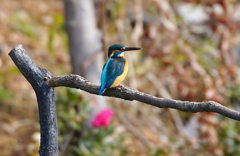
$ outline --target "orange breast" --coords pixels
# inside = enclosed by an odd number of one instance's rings
[[[121,74],[123,75],[118,76],[115,80],[113,84],[110,86],[110,88],[118,86],[125,78],[128,72],[128,61],[126,60],[123,73]]]

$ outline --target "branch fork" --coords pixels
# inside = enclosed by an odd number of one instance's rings
[[[19,45],[10,51],[9,55],[12,59],[23,75],[28,81],[32,86],[36,94],[37,99],[38,103],[40,123],[41,135],[41,142],[39,151],[40,155],[49,156],[58,156],[58,134],[56,112],[54,94],[54,87],[58,87],[63,86],[67,87],[80,89],[92,94],[96,94],[97,96],[100,87],[90,82],[82,77],[78,75],[73,74],[64,76],[56,76],[52,77],[50,72],[37,66],[31,59],[26,52],[22,45]],[[157,107],[162,108],[171,108],[187,112],[193,112],[191,113],[202,112],[215,112],[235,120],[240,121],[240,112],[231,109],[226,107],[219,103],[213,101],[197,102],[182,101],[178,100],[160,98],[123,86],[117,86],[117,87],[108,89],[104,92],[103,96],[115,97],[126,100],[134,100]]]

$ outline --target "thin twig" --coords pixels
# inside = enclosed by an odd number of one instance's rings
[[[154,106],[161,108],[171,108],[187,112],[193,112],[191,113],[202,112],[215,112],[232,119],[240,121],[240,112],[230,109],[226,107],[221,104],[214,101],[194,102],[184,101],[169,99],[160,98],[144,93],[140,92],[140,91],[123,86],[118,86],[120,87],[110,88],[112,89],[107,89],[103,95],[104,96],[115,97],[120,98],[126,100],[134,100],[148,104]],[[60,76],[56,76],[51,78],[47,78],[46,82],[48,86],[55,87],[63,86],[68,87],[75,88],[83,90],[92,94],[97,94],[99,90],[99,85],[96,85],[86,80],[82,77],[78,75],[70,74],[72,75]]]

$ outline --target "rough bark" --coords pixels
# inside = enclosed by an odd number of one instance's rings
[[[46,81],[45,77],[51,78],[51,73],[44,69],[42,69],[35,64],[28,55],[22,46],[23,45],[19,45],[10,51],[9,55],[20,71],[27,80],[32,86],[35,92],[37,98],[39,114],[40,126],[41,138],[39,154],[42,156],[57,156],[58,154],[58,134],[57,121],[55,104],[54,93],[54,88],[52,87],[47,86],[45,81]]]
[[[21,44],[12,50],[9,55],[12,59],[23,75],[28,81],[32,86],[36,94],[38,103],[40,123],[41,136],[40,149],[39,153],[43,156],[58,156],[58,133],[57,126],[56,111],[54,99],[54,87],[64,86],[74,88],[81,89],[92,94],[97,94],[99,90],[99,86],[92,83],[82,77],[78,75],[57,76],[53,77],[51,75],[48,71],[37,66],[31,59],[27,54]],[[187,112],[193,112],[191,113],[202,112],[215,112],[235,120],[240,121],[240,112],[231,109],[226,107],[219,103],[213,101],[195,102],[183,101],[170,99],[166,99],[153,96],[124,86],[122,86],[109,89],[108,88],[102,96],[107,96],[120,98],[126,100],[134,100],[138,101],[154,106],[161,108],[171,108]]]
[[[240,121],[240,112],[230,109],[214,101],[194,102],[176,100],[170,99],[166,99],[157,97],[144,93],[140,92],[140,91],[123,86],[119,86],[121,87],[111,88],[113,89],[107,89],[103,95],[103,96],[107,96],[120,98],[126,100],[135,100],[147,104],[161,108],[171,108],[187,112],[193,112],[191,113],[202,112],[215,112],[232,119]],[[78,75],[75,75],[71,74],[73,75],[62,76],[58,76],[50,78],[47,80],[47,84],[52,87],[64,86],[67,87],[75,88],[83,90],[92,94],[97,94],[99,90],[99,86],[92,83],[82,77]]]

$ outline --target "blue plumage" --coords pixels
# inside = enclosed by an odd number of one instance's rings
[[[139,50],[142,48],[132,47],[125,47],[124,45],[120,44],[114,44],[108,48],[108,55],[109,59],[108,60],[105,64],[102,71],[101,78],[101,86],[98,94],[101,95],[104,93],[107,88],[114,87],[121,83],[122,80],[126,77],[128,69],[128,63],[126,59],[126,57],[124,57],[124,52],[129,51],[135,50]]]
[[[116,78],[122,74],[124,69],[124,65],[126,60],[120,57],[118,58],[112,58],[108,59],[108,60],[105,64],[102,71],[101,78],[101,85],[100,90],[98,94],[100,95],[104,93],[103,92],[113,84]]]

